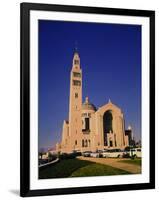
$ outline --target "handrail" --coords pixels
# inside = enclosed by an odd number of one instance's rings
[[[56,158],[56,159],[50,162],[45,164],[39,165],[39,168],[50,165],[51,164],[55,163],[59,161],[59,158]]]

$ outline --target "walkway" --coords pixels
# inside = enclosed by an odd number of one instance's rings
[[[77,159],[90,161],[94,162],[107,165],[117,168],[127,171],[134,174],[138,174],[141,173],[141,166],[133,164],[132,164],[121,162],[118,161],[125,160],[127,159],[123,158],[125,159],[115,158],[97,158],[87,157],[79,156],[81,157],[77,157],[79,158]]]

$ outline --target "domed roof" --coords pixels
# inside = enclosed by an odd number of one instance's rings
[[[82,109],[85,110],[92,110],[96,111],[97,110],[95,106],[91,103],[89,101],[88,97],[86,97],[85,101],[82,105]]]

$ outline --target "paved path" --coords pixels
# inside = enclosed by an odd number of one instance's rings
[[[117,168],[127,171],[134,174],[138,174],[141,173],[141,166],[133,164],[132,164],[121,162],[118,161],[125,160],[127,159],[113,158],[97,158],[87,157],[79,156],[81,157],[77,157],[79,158],[77,159],[90,161],[94,162],[107,165]]]

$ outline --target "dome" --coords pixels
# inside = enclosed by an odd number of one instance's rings
[[[96,111],[97,110],[95,106],[91,103],[89,101],[88,97],[86,97],[85,101],[82,105],[82,109],[85,110],[92,110]]]

